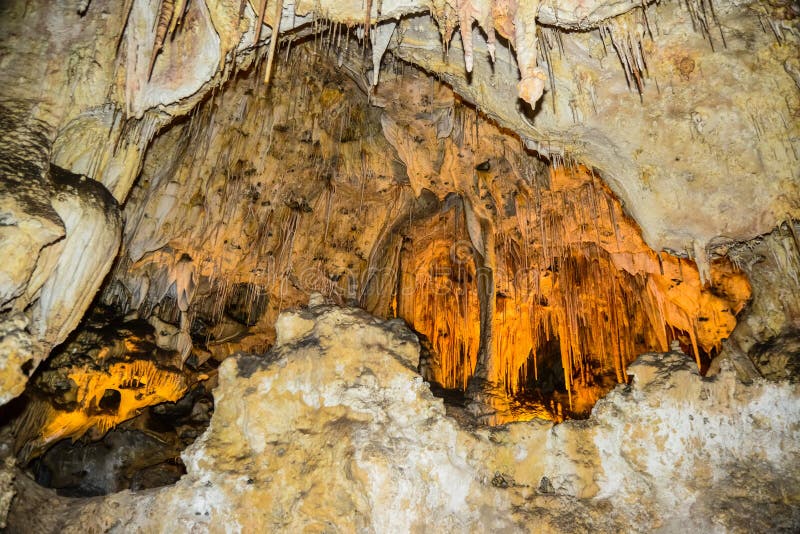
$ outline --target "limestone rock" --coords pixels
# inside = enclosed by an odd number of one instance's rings
[[[64,224],[50,203],[51,190],[47,182],[48,167],[47,156],[49,145],[47,124],[30,117],[30,103],[4,99],[0,104],[0,179],[0,252],[4,260],[0,266],[0,308],[7,309],[24,291],[36,265],[42,250],[63,237],[65,233]],[[24,306],[17,306],[18,310],[24,310]]]
[[[27,201],[25,193],[16,187],[12,188],[12,182],[3,180],[0,184],[0,205],[2,205],[2,226],[0,226],[0,254],[4,259],[0,271],[0,306],[6,306],[22,294],[39,258],[40,251],[64,235],[63,223],[49,204],[43,199],[40,207],[26,206],[21,205]]]
[[[54,185],[52,204],[65,224],[66,238],[50,249],[39,262],[26,291],[29,301],[37,299],[31,312],[33,330],[43,342],[52,347],[62,342],[76,326],[88,308],[112,264],[121,239],[121,219],[116,201],[104,187],[95,181],[52,166],[52,177]]]
[[[0,306],[12,314],[26,313],[27,319],[6,316],[3,320],[10,335],[2,339],[1,365],[6,378],[0,387],[0,399],[5,402],[20,393],[27,377],[46,356],[51,347],[63,341],[76,326],[91,302],[113,260],[119,244],[121,224],[117,203],[102,186],[91,180],[50,165],[47,159],[49,125],[30,116],[30,102],[8,100],[0,108],[4,120],[0,124],[0,173],[0,217],[4,221],[0,230],[0,252],[6,260],[0,270]],[[19,367],[27,362],[32,366],[24,371]]]
[[[36,362],[40,359],[41,347],[36,340],[28,331],[28,318],[24,314],[18,313],[0,319],[0,383],[4,384],[0,392],[0,405],[4,404],[21,394],[28,379],[28,374],[32,372]]]
[[[7,432],[0,432],[0,529],[4,529],[6,526],[7,515],[16,491],[14,485],[14,479],[17,473],[15,467],[14,457],[8,442]]]
[[[770,341],[756,346],[752,351],[753,360],[761,374],[766,378],[774,380],[790,380],[796,382],[800,381],[800,332],[788,330]]]
[[[116,523],[148,531],[246,531],[323,529],[376,532],[509,530],[552,532],[684,530],[795,529],[800,525],[800,467],[795,444],[800,435],[800,386],[784,383],[741,383],[727,365],[712,380],[698,376],[691,358],[681,353],[648,354],[632,367],[636,377],[631,386],[620,386],[597,404],[590,420],[561,423],[533,421],[489,429],[465,429],[448,417],[442,404],[407,364],[419,351],[400,328],[354,309],[320,306],[283,315],[279,329],[301,327],[265,356],[241,355],[222,363],[215,411],[209,429],[183,455],[188,474],[173,486],[136,493],[123,492],[94,500],[66,500],[35,488],[22,477],[10,519],[12,528],[70,532],[109,528]],[[41,514],[25,515],[45,497],[53,503]]]
[[[797,178],[797,113],[800,106],[800,91],[782,65],[797,50],[797,32],[779,30],[784,14],[764,10],[764,17],[774,21],[781,45],[754,18],[745,4],[727,4],[716,11],[718,18],[705,33],[693,30],[696,21],[682,3],[656,3],[644,10],[634,10],[601,23],[599,32],[542,33],[540,41],[550,80],[539,105],[531,108],[518,105],[518,66],[510,47],[497,42],[493,60],[488,41],[477,29],[473,34],[474,67],[470,77],[461,66],[466,48],[457,35],[445,50],[429,36],[439,29],[428,16],[408,17],[398,27],[405,38],[391,52],[429,72],[436,72],[461,95],[495,121],[529,140],[527,147],[548,154],[555,160],[575,158],[598,170],[643,229],[645,240],[652,248],[692,252],[694,241],[702,247],[721,241],[745,240],[770,231],[787,213],[796,218]],[[543,10],[552,4],[543,1],[538,20],[542,22]],[[622,7],[628,2],[600,3],[606,6]],[[763,151],[776,154],[766,161],[759,154]],[[776,86],[786,99],[773,99]],[[575,14],[583,9],[567,1]],[[559,16],[561,2],[554,2]]]

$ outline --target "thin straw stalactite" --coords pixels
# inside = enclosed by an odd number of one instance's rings
[[[274,17],[273,18],[273,27],[270,45],[269,56],[267,61],[266,70],[264,78],[264,83],[267,90],[268,90],[273,68],[274,60],[277,48],[278,39],[283,7],[283,0],[276,0]],[[266,1],[264,3],[266,6]]]

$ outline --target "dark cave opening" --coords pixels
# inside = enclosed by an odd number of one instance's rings
[[[2,420],[12,433],[18,463],[39,484],[67,497],[88,497],[128,490],[140,490],[173,484],[186,472],[180,454],[206,430],[214,410],[213,390],[218,362],[212,358],[178,369],[179,355],[157,346],[157,329],[145,321],[123,316],[112,308],[98,305],[87,316],[75,332],[34,374],[24,394],[3,409]]]
[[[133,419],[124,422],[109,430],[101,437],[86,435],[74,441],[70,438],[54,442],[40,455],[23,464],[39,485],[56,490],[59,495],[71,497],[87,497],[107,494],[125,490],[135,491],[173,484],[186,472],[180,455],[208,426],[213,410],[213,396],[203,385],[198,385],[177,402],[160,404],[149,407]]]

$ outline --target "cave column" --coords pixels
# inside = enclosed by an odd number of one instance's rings
[[[474,393],[479,394],[482,390],[491,389],[490,383],[497,375],[495,368],[493,325],[494,327],[495,301],[494,274],[497,264],[495,253],[494,224],[489,214],[474,201],[467,196],[464,201],[464,214],[466,219],[470,240],[475,251],[475,260],[477,279],[478,301],[480,305],[480,342],[478,348],[478,360],[475,366],[475,371],[469,385],[469,389]]]
[[[493,325],[496,307],[494,274],[496,266],[496,258],[494,250],[494,237],[493,228],[490,221],[482,221],[483,237],[483,249],[476,254],[477,274],[477,288],[480,307],[480,341],[477,362],[474,377],[481,382],[487,382],[496,376],[494,352]]]

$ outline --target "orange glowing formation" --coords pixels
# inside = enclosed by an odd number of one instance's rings
[[[695,262],[652,250],[646,245],[635,222],[625,215],[619,201],[596,176],[584,168],[560,169],[550,171],[549,187],[518,196],[495,224],[495,306],[489,379],[512,397],[543,384],[542,373],[557,369],[563,376],[564,400],[573,414],[587,413],[596,400],[616,383],[627,381],[626,366],[642,352],[669,350],[671,342],[677,341],[704,371],[736,324],[736,316],[751,296],[747,278],[723,258],[710,264],[710,279],[703,285]],[[476,365],[480,334],[476,278],[481,274],[469,249],[463,214],[454,209],[438,218],[421,223],[416,235],[422,236],[404,251],[397,313],[429,338],[435,357],[425,371],[428,378],[447,388],[465,389]]]
[[[24,445],[23,457],[31,458],[46,450],[51,443],[68,438],[75,440],[88,433],[93,439],[99,439],[110,429],[122,422],[135,417],[144,408],[164,402],[175,402],[186,393],[188,386],[184,375],[177,369],[170,370],[158,367],[151,361],[144,360],[112,363],[104,370],[81,367],[70,370],[68,377],[75,386],[74,409],[61,409],[44,399],[34,399],[17,427],[17,442]]]

